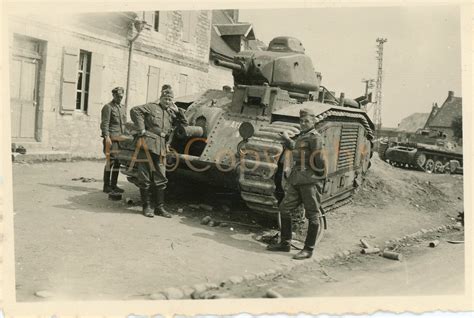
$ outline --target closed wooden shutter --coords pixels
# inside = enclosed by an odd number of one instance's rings
[[[155,12],[153,11],[144,11],[143,14],[143,19],[147,24],[147,28],[153,30],[154,26],[154,18]]]
[[[63,56],[63,66],[62,79],[61,110],[64,112],[73,112],[76,108],[76,84],[78,73],[79,49],[76,48],[66,47],[65,46]]]
[[[89,97],[89,105],[88,112],[89,114],[96,113],[100,112],[101,106],[106,102],[102,100],[102,80],[104,67],[103,58],[103,54],[93,52],[92,55],[90,76]]]
[[[148,78],[147,97],[147,102],[150,102],[155,101],[159,98],[160,86],[160,69],[156,67],[152,66],[149,66]]]

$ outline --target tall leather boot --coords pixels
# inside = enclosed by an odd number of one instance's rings
[[[154,214],[158,216],[166,217],[167,218],[171,218],[172,216],[164,207],[164,193],[165,189],[161,188],[153,187],[153,191],[154,191],[153,195],[155,200],[155,205]]]
[[[305,245],[303,249],[292,258],[299,260],[309,258],[311,258],[313,253],[314,247],[316,242],[317,234],[319,230],[319,223],[309,222],[308,227],[307,233],[305,241]]]
[[[154,217],[154,215],[153,211],[151,207],[150,193],[149,189],[144,189],[140,188],[140,192],[143,210],[143,215],[147,217]]]
[[[124,190],[118,187],[117,184],[119,173],[120,167],[120,163],[119,165],[115,165],[115,163],[112,171],[111,174],[111,179],[110,186],[113,192],[122,193],[124,192]]]
[[[288,252],[291,250],[292,228],[292,224],[291,217],[283,216],[281,218],[281,228],[280,232],[281,234],[281,238],[280,242],[275,244],[271,244],[267,246],[267,250],[272,251],[279,251]]]
[[[107,169],[107,165],[104,169],[103,178],[103,192],[106,193],[110,193],[112,190],[110,183],[111,176],[111,172],[110,169]]]

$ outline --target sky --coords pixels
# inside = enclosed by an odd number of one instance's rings
[[[324,86],[338,94],[343,91],[346,97],[353,98],[363,95],[365,91],[365,85],[361,79],[377,79],[376,39],[380,37],[388,39],[384,45],[382,95],[382,126],[395,128],[402,119],[414,113],[429,113],[434,102],[441,106],[447,97],[450,90],[455,92],[455,96],[461,96],[461,51],[460,14],[458,6],[438,6],[404,7],[384,7],[277,9],[239,10],[239,21],[252,23],[256,37],[266,43],[276,36],[292,36],[299,39],[312,59],[316,70],[322,73]],[[374,111],[369,111],[371,117]]]

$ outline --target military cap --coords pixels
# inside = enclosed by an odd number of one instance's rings
[[[164,84],[161,89],[163,92],[163,90],[172,89],[171,85],[167,84]]]
[[[173,98],[174,96],[173,91],[170,86],[170,88],[162,90],[161,95],[161,97],[169,97]]]
[[[124,88],[122,87],[115,87],[112,91],[113,94],[120,92],[124,93]]]
[[[304,108],[300,110],[300,117],[310,116],[314,116],[316,115],[314,111],[314,110],[308,108]]]

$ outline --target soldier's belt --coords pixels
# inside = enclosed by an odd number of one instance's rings
[[[162,132],[161,132],[158,134],[153,133],[147,130],[145,133],[145,136],[155,139],[157,139],[161,137],[164,138],[166,137],[166,134]]]

